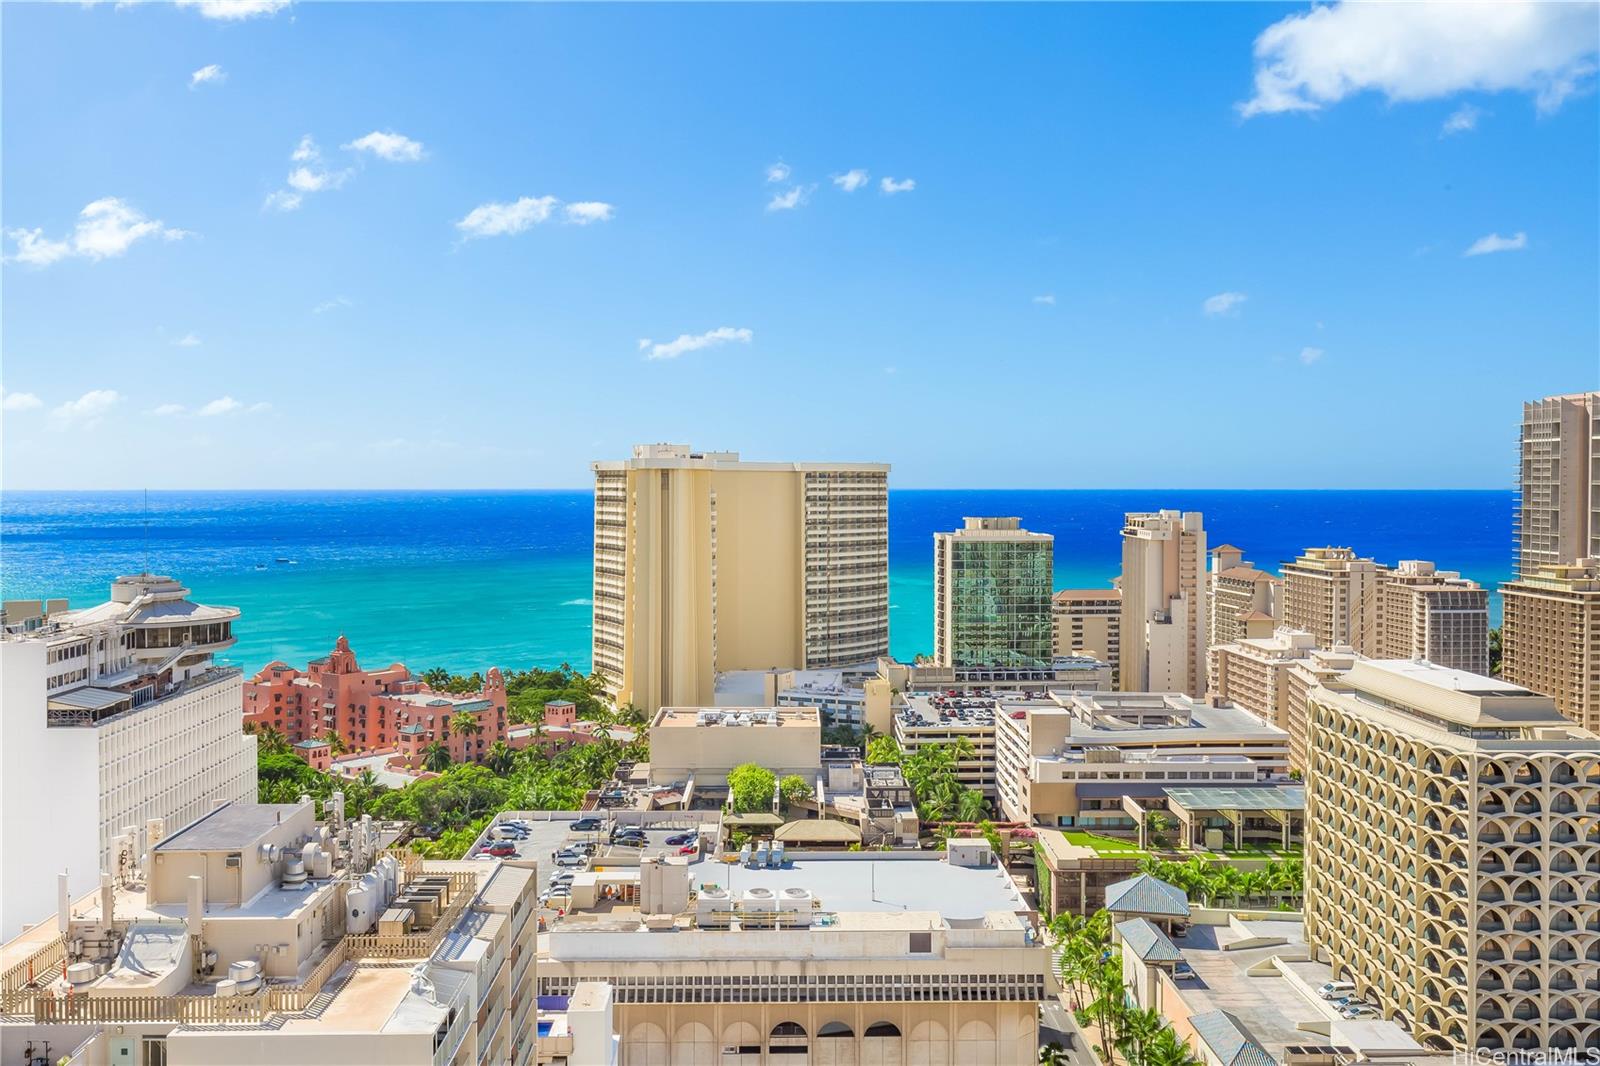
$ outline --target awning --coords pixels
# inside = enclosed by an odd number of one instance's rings
[[[775,832],[775,839],[787,843],[835,843],[839,844],[860,843],[862,834],[857,827],[845,822],[832,819],[809,819],[787,822]]]

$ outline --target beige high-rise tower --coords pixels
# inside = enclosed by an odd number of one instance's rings
[[[1553,697],[1560,712],[1589,729],[1600,729],[1600,559],[1588,559],[1572,565],[1548,565],[1535,568],[1517,580],[1501,585],[1504,614],[1502,636],[1503,653],[1502,674],[1505,680]]]
[[[1483,675],[1489,674],[1488,592],[1475,582],[1461,577],[1456,571],[1439,571],[1431,561],[1404,560],[1384,575],[1382,583],[1378,639],[1374,657],[1386,659],[1422,658],[1440,666]]]
[[[639,445],[630,460],[596,462],[593,636],[594,668],[604,674],[614,699],[653,712],[661,706],[711,705],[718,672],[783,667],[817,669],[862,662],[888,653],[887,464],[745,462],[732,452],[695,452],[685,445]]]
[[[1237,547],[1225,544],[1212,550],[1209,578],[1210,609],[1208,642],[1212,646],[1244,639],[1262,639],[1270,637],[1282,615],[1281,582],[1243,559],[1243,552]]]
[[[1519,471],[1519,499],[1514,527],[1516,575],[1525,576],[1544,566],[1571,564],[1585,557],[1600,557],[1600,391],[1555,396],[1524,404],[1520,438]]]
[[[1122,555],[1119,682],[1122,692],[1181,691],[1197,698],[1204,695],[1206,682],[1208,610],[1207,553],[1202,514],[1165,509],[1154,513],[1127,513],[1122,533]]]
[[[1310,548],[1283,568],[1283,625],[1313,634],[1319,648],[1347,645],[1365,656],[1377,654],[1383,578],[1388,569],[1370,558],[1358,558],[1352,549],[1344,547]]]

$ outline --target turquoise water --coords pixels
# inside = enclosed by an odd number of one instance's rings
[[[438,664],[456,670],[589,663],[592,502],[588,492],[151,492],[147,511],[142,493],[0,493],[0,595],[8,599],[66,595],[77,605],[102,601],[114,576],[148,567],[184,579],[200,600],[242,608],[232,659],[251,671],[276,658],[295,664],[326,653],[342,632],[367,666],[399,661],[419,670]],[[932,648],[932,532],[958,527],[964,515],[1018,515],[1028,528],[1056,535],[1056,588],[1106,586],[1120,568],[1118,531],[1124,511],[1168,508],[1204,511],[1210,544],[1235,543],[1259,566],[1271,571],[1309,545],[1344,544],[1386,562],[1424,557],[1493,587],[1510,576],[1510,491],[1348,492],[898,490],[891,492],[891,651],[902,659]]]

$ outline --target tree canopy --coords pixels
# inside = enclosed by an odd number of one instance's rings
[[[754,763],[745,763],[734,768],[728,775],[729,802],[736,813],[770,811],[777,782],[775,773]]]

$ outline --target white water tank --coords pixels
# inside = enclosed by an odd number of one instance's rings
[[[348,934],[365,934],[370,930],[377,910],[377,902],[372,889],[364,884],[358,884],[350,888],[346,895],[346,917]]]
[[[766,914],[775,913],[778,909],[778,902],[776,894],[770,889],[763,887],[756,887],[745,891],[742,901],[742,910],[747,913]]]
[[[385,906],[398,894],[399,886],[399,864],[396,858],[391,855],[387,855],[378,861],[376,868],[384,881],[384,894]]]
[[[258,988],[262,982],[260,964],[256,959],[248,959],[230,963],[228,969],[228,980],[233,981],[239,994],[248,994]]]
[[[697,898],[696,913],[697,924],[701,926],[727,926],[733,905],[732,898],[728,890],[718,887],[701,887]]]
[[[236,996],[238,992],[237,986],[235,981],[228,979],[224,979],[217,982],[214,992],[215,996],[221,998],[228,998]]]
[[[87,984],[95,980],[98,975],[94,962],[78,962],[67,965],[65,973],[66,980],[75,987]]]

